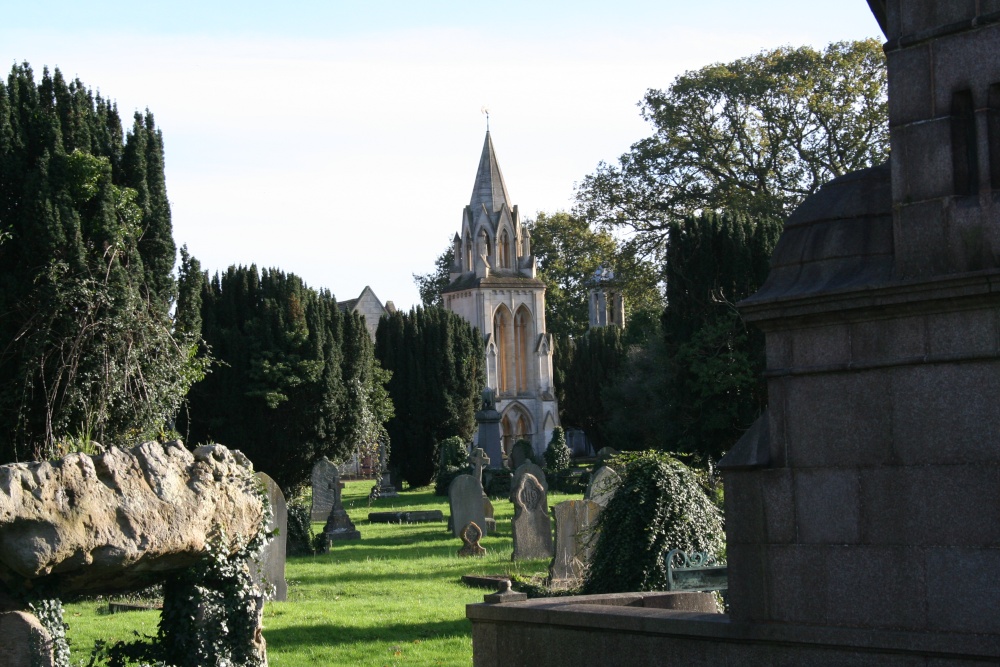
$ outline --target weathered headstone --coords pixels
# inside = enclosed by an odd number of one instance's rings
[[[23,611],[0,612],[0,667],[50,667],[54,664],[51,637],[34,615]]]
[[[377,473],[378,477],[377,494],[378,498],[389,498],[398,497],[398,490],[392,481],[390,473],[387,467],[387,448],[384,443],[380,443],[378,448],[379,452],[379,467]]]
[[[335,489],[335,485],[339,480],[339,471],[336,465],[324,456],[314,464],[311,475],[312,493],[311,521],[325,521],[329,516],[334,504],[334,497],[340,492]]]
[[[548,488],[546,476],[543,469],[537,465],[531,462],[526,462],[520,466],[514,471],[511,484],[511,489],[510,498],[511,502],[515,502],[514,496],[522,477],[526,474],[531,474],[537,479],[547,495]]]
[[[617,472],[612,468],[608,466],[602,466],[592,477],[583,498],[591,500],[605,508],[614,495],[621,483],[621,479]]]
[[[265,486],[272,511],[272,517],[267,527],[268,531],[274,533],[272,538],[264,548],[253,574],[253,578],[259,589],[267,595],[268,600],[287,601],[287,585],[285,577],[287,526],[287,505],[281,489],[273,479],[265,473],[258,471],[257,476]]]
[[[323,531],[328,542],[360,539],[361,537],[342,504],[342,490],[344,485],[339,478],[339,471],[334,467],[334,476],[331,482],[331,487],[333,491],[333,504]]]
[[[595,541],[593,532],[602,509],[600,505],[590,500],[571,500],[559,503],[554,508],[556,525],[555,534],[555,554],[550,567],[550,585],[554,588],[572,588],[580,584],[589,564]]]
[[[469,522],[475,522],[485,533],[487,525],[483,499],[483,490],[477,479],[471,475],[459,475],[454,479],[449,487],[449,500],[451,515],[451,523],[454,537],[461,537],[461,532]]]
[[[478,425],[478,447],[483,449],[489,458],[487,463],[491,463],[492,468],[502,468],[503,456],[500,428],[501,415],[496,409],[494,391],[488,387],[482,391],[481,409],[474,415]]]
[[[465,526],[460,536],[463,541],[463,547],[458,551],[458,555],[462,557],[481,557],[485,555],[486,551],[479,542],[483,535],[483,530],[474,522],[468,522]]]
[[[554,555],[551,524],[547,508],[547,494],[541,483],[534,475],[527,473],[522,476],[514,494],[515,513],[512,522],[513,560],[544,558],[550,558]]]

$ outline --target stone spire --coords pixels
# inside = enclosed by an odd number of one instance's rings
[[[498,212],[505,203],[510,208],[510,201],[497,160],[489,131],[487,130],[486,136],[470,202],[470,206],[474,212],[479,210],[481,205],[485,205],[490,214]]]

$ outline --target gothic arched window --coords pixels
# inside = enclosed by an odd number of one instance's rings
[[[512,333],[509,311],[504,307],[500,307],[494,317],[494,337],[497,348],[497,389],[502,394],[508,391],[513,379],[511,369],[514,359],[513,349],[511,351]]]
[[[511,268],[510,259],[510,240],[509,235],[506,229],[504,229],[501,234],[498,246],[499,259],[498,264],[499,268],[507,269]]]
[[[530,350],[529,345],[533,336],[532,327],[533,322],[530,313],[526,307],[522,306],[518,310],[514,320],[514,333],[516,362],[515,373],[516,392],[521,393],[529,390],[528,377]]]

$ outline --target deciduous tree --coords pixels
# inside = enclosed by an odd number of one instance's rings
[[[666,90],[650,89],[641,104],[641,114],[653,127],[653,135],[634,144],[615,164],[601,163],[595,172],[584,179],[577,192],[579,212],[586,220],[635,233],[630,239],[639,253],[663,252],[672,221],[697,212],[713,211],[747,215],[754,219],[782,218],[807,196],[834,177],[886,161],[888,153],[886,70],[881,45],[875,40],[831,44],[824,50],[784,47],[724,64],[716,64],[683,74]]]

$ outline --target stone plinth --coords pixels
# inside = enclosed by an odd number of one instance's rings
[[[616,667],[645,665],[807,665],[811,667],[841,667],[845,665],[873,665],[899,667],[921,665],[983,664],[1000,654],[1000,644],[994,636],[968,634],[946,637],[906,631],[874,633],[858,629],[789,624],[759,624],[737,621],[717,612],[711,594],[663,592],[545,598],[501,604],[469,604],[466,613],[472,624],[474,667],[575,667],[594,664]]]
[[[503,467],[503,451],[501,441],[501,432],[500,428],[501,414],[494,409],[486,409],[476,412],[475,416],[478,426],[478,433],[477,446],[484,450],[490,461],[489,466],[495,469]]]

